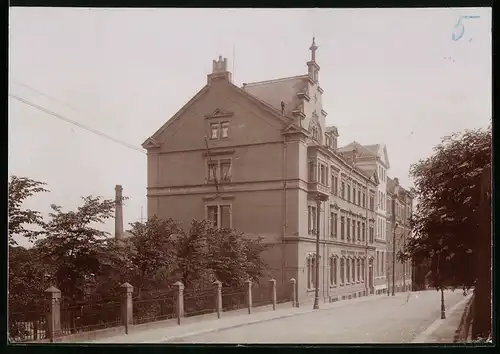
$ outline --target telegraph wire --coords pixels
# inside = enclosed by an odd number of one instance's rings
[[[52,116],[74,125],[80,128],[88,131],[99,136],[136,151],[146,154],[145,150],[123,141],[104,133],[75,121],[68,118],[53,111],[38,105],[28,100],[13,94],[9,94],[9,96],[21,102],[34,108],[44,112]]]

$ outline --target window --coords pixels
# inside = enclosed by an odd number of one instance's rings
[[[326,184],[326,174],[325,167],[322,163],[320,166],[320,183],[322,184]]]
[[[208,168],[208,175],[207,182],[212,182],[216,179],[219,181],[231,181],[231,159],[225,159],[223,160],[210,160],[207,162]]]
[[[380,266],[380,253],[378,250],[376,253],[376,270],[375,272],[377,276],[379,276]]]
[[[360,266],[360,259],[358,259],[356,260],[357,274],[357,280],[359,283],[360,279],[360,275],[361,271]]]
[[[385,258],[384,260],[385,256],[385,252],[382,251],[381,254],[381,261],[382,259],[381,266],[381,270],[383,276],[385,273]]]
[[[353,185],[353,204],[356,204],[356,187],[357,186]]]
[[[207,207],[207,219],[213,222],[216,227],[221,228],[232,228],[231,221],[231,205],[211,205]]]
[[[345,282],[345,260],[346,259],[342,258],[340,260],[340,283],[342,286]]]
[[[330,217],[331,224],[330,225],[330,229],[331,237],[336,237],[337,235],[337,214],[333,212],[331,212]]]
[[[357,240],[360,241],[361,241],[361,223],[359,220],[357,223]]]
[[[338,195],[338,177],[334,175],[333,174],[331,178],[332,184],[332,194],[334,195]]]
[[[362,202],[361,199],[361,190],[358,190],[358,204],[360,207]]]
[[[356,228],[356,223],[354,219],[352,221],[352,242],[355,242],[356,238],[356,232],[355,234]]]
[[[372,195],[374,194],[370,195],[369,204],[370,210],[373,211],[374,211],[374,195]]]
[[[350,225],[351,221],[350,218],[347,218],[347,240],[350,240]]]
[[[350,273],[350,259],[346,259],[346,282],[349,283],[351,278]]]
[[[308,230],[309,234],[314,234],[316,233],[317,209],[315,206],[308,206]]]
[[[362,267],[361,278],[363,282],[365,278],[365,259],[362,259],[361,262],[361,269]]]
[[[349,183],[347,186],[347,201],[349,201],[350,203],[351,199],[351,187]]]
[[[210,126],[211,133],[210,138],[213,139],[218,139],[219,137],[219,123],[211,123]]]
[[[352,266],[352,282],[354,283],[356,280],[356,261],[354,258],[351,260]]]
[[[374,226],[372,225],[370,225],[369,230],[369,240],[372,245],[374,241]]]
[[[222,160],[220,163],[220,167],[221,181],[230,181],[231,179],[231,160]]]
[[[229,134],[229,122],[221,122],[221,137],[224,138],[228,138]]]
[[[364,242],[366,239],[366,226],[364,222],[362,224],[362,241]]]
[[[345,238],[345,217],[343,216],[341,216],[341,240],[344,240]]]
[[[363,190],[362,197],[362,207],[365,208],[366,208],[366,195],[364,191]]]
[[[306,266],[307,270],[307,287],[309,290],[312,286],[313,271],[312,266],[312,258],[310,257],[308,257],[306,261],[307,262]]]
[[[343,180],[341,183],[341,198],[344,199],[345,199],[345,183]]]
[[[336,285],[337,283],[337,258],[333,257],[331,257],[330,260],[330,284],[332,285]]]
[[[224,139],[229,137],[229,122],[225,121],[223,122],[211,123],[210,126],[210,139],[215,140],[220,138]]]

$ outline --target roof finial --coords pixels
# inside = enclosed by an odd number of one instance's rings
[[[314,61],[315,61],[315,54],[316,50],[320,47],[318,47],[315,42],[315,38],[313,35],[313,39],[311,47],[308,49],[311,50],[311,60]]]

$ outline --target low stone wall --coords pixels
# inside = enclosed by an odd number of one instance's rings
[[[455,343],[460,343],[467,342],[469,338],[473,316],[473,310],[475,295],[474,293],[467,303],[462,316],[458,327],[455,333],[454,340]]]

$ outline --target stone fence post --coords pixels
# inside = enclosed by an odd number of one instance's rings
[[[297,291],[296,280],[295,278],[291,278],[290,281],[292,289],[291,290],[292,303],[292,307],[299,307],[298,301],[297,298]]]
[[[248,314],[251,314],[252,310],[252,282],[250,279],[245,282],[247,285],[246,292],[248,293],[246,294],[247,300]]]
[[[276,281],[275,279],[271,279],[269,280],[271,287],[271,298],[272,302],[273,310],[276,310],[276,302],[277,304],[276,295]]]
[[[54,342],[55,338],[61,335],[61,316],[60,312],[61,298],[61,291],[53,286],[45,290],[46,297],[49,307],[49,311],[47,321],[48,325],[49,335],[50,342]]]
[[[222,284],[219,280],[215,280],[217,281],[214,281],[215,289],[215,298],[217,317],[220,319],[221,314],[222,310]]]
[[[121,308],[121,317],[122,323],[125,328],[125,334],[129,334],[129,325],[133,325],[133,302],[132,298],[133,292],[133,286],[126,282],[120,286],[122,291]]]
[[[184,286],[182,282],[178,281],[173,285],[177,287],[177,304],[176,309],[177,321],[180,326],[181,323],[181,318],[184,317],[184,296],[183,292],[184,290]]]

